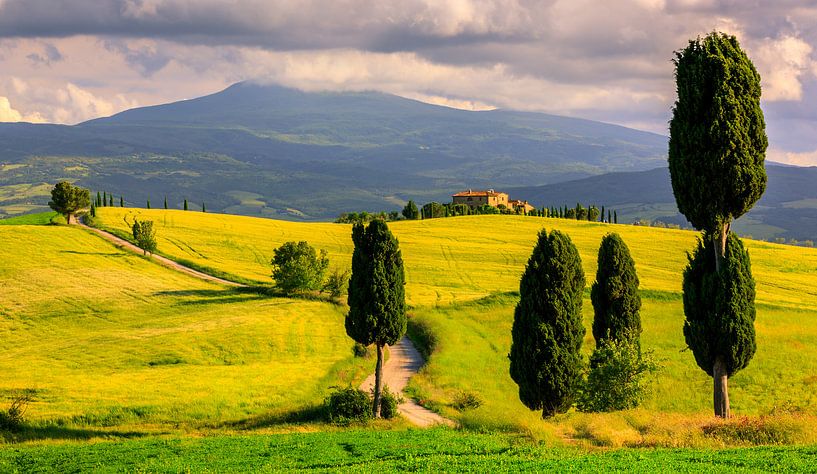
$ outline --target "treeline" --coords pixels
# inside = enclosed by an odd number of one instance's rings
[[[425,204],[419,208],[413,200],[409,200],[401,212],[393,211],[388,212],[370,213],[366,211],[343,213],[334,221],[338,223],[367,223],[377,219],[386,221],[409,220],[418,220],[461,216],[482,215],[524,215],[536,217],[549,217],[612,223],[618,223],[616,211],[609,210],[605,211],[604,205],[599,209],[595,204],[585,207],[578,202],[575,207],[542,207],[527,211],[523,207],[509,208],[503,205],[496,207],[485,204],[479,207],[473,208],[465,204],[441,203],[433,201]]]
[[[90,203],[90,213],[92,217],[96,217],[96,208],[103,207],[115,207],[114,202],[114,195],[105,191],[101,193],[97,190],[96,195],[96,199]],[[186,211],[190,210],[188,201],[185,197],[183,201],[182,209]],[[120,195],[118,201],[118,206],[124,208],[125,206],[125,202],[124,197]],[[163,209],[169,209],[167,197],[165,196],[163,204]],[[150,197],[146,201],[146,209],[152,209]],[[201,203],[201,212],[206,212],[206,206],[204,202]]]

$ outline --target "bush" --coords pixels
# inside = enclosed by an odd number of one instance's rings
[[[353,347],[353,352],[355,357],[364,358],[369,357],[370,353],[368,346],[356,342]]]
[[[462,411],[479,408],[484,402],[482,398],[477,393],[464,391],[460,391],[454,397],[452,405],[456,410]]]
[[[322,291],[329,293],[330,297],[334,298],[338,298],[347,292],[350,273],[347,269],[342,272],[337,269],[335,269],[329,276],[323,286]]]
[[[590,369],[577,400],[577,408],[584,412],[603,412],[628,409],[637,407],[646,395],[645,376],[658,370],[658,366],[649,352],[642,354],[635,343],[606,338],[597,346],[590,358]]]
[[[361,390],[353,388],[351,387],[336,389],[325,401],[326,412],[329,421],[336,424],[347,424],[357,421],[366,421],[372,417],[372,401],[368,394]]]
[[[404,401],[398,394],[394,394],[389,390],[388,386],[384,386],[382,391],[380,413],[381,417],[385,419],[392,419],[398,415],[398,405]]]
[[[438,342],[437,337],[426,320],[410,318],[407,325],[407,334],[409,338],[426,361],[431,355],[434,351]]]
[[[325,274],[329,264],[326,251],[321,249],[319,258],[314,248],[305,241],[298,242],[287,242],[280,247],[274,250],[274,255],[271,263],[273,268],[272,277],[275,281],[275,286],[286,292],[317,290],[321,289]]]
[[[0,410],[0,430],[13,431],[17,431],[23,426],[25,414],[29,403],[33,396],[31,391],[27,390],[16,394],[11,397],[11,402],[8,409],[4,410]]]

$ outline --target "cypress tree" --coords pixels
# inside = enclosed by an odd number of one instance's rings
[[[614,211],[613,216],[613,221],[616,225],[618,223],[617,220],[617,211]]]
[[[96,217],[96,207],[95,203],[92,202],[90,208],[90,213],[91,217]]]
[[[349,311],[345,320],[346,333],[358,343],[365,345],[375,344],[377,348],[373,410],[374,416],[379,417],[382,385],[383,346],[394,344],[402,338],[407,328],[405,293],[405,280],[403,264],[398,242],[389,230],[387,225],[382,219],[373,219],[366,228],[362,223],[355,224],[352,233],[352,239],[355,245],[352,257],[352,272],[349,283],[348,298]]]
[[[123,208],[124,206],[124,200],[122,196],[120,196],[120,207]]]
[[[183,210],[187,211],[188,209],[188,203],[187,199],[184,199],[183,208]]]
[[[752,276],[749,256],[741,241],[734,233],[729,233],[726,252],[719,271],[712,256],[717,241],[706,236],[699,242],[693,254],[688,256],[689,262],[684,272],[683,287],[683,297],[685,320],[683,331],[687,345],[692,351],[698,366],[715,380],[715,408],[718,415],[719,381],[726,392],[728,378],[748,365],[756,350],[754,323],[755,317],[755,284]],[[728,396],[722,403],[721,412],[729,413]]]
[[[670,124],[669,165],[673,190],[679,210],[711,243],[700,244],[698,248],[709,248],[715,272],[724,274],[714,276],[698,257],[697,250],[685,278],[685,313],[688,321],[698,321],[696,328],[709,333],[704,336],[686,328],[687,342],[701,368],[713,377],[713,400],[715,416],[730,417],[727,377],[747,364],[755,350],[754,333],[754,307],[750,318],[744,314],[750,310],[742,306],[744,301],[734,302],[736,307],[721,307],[722,313],[710,310],[713,303],[686,293],[691,291],[730,301],[730,297],[719,293],[742,286],[743,272],[729,270],[739,264],[728,261],[731,222],[749,210],[765,191],[767,178],[764,165],[767,140],[763,113],[760,106],[761,78],[734,36],[713,32],[705,37],[690,41],[685,49],[676,53],[674,58],[677,95]],[[686,280],[713,287],[705,290]],[[732,253],[743,255],[742,245]],[[747,255],[745,271],[750,273]],[[726,278],[737,278],[736,282],[727,282]],[[710,363],[710,367],[703,367],[702,362]]]
[[[602,221],[602,223],[605,219],[605,207],[603,206],[601,207],[600,216],[600,221]]]
[[[113,200],[113,196],[111,193],[109,196],[109,207],[113,207],[114,205]]]
[[[151,209],[150,199],[148,197],[147,202],[147,209]]]
[[[96,202],[97,207],[101,206],[101,196],[99,191],[97,191]]]
[[[169,209],[168,208],[168,205],[167,198],[165,195],[164,200],[164,201],[163,205],[165,210]]]
[[[603,238],[599,249],[596,279],[591,288],[591,300],[594,308],[593,333],[597,346],[608,337],[613,340],[637,344],[642,330],[640,315],[641,300],[638,292],[639,280],[637,276],[634,263],[627,246],[618,234],[612,232]]]
[[[103,192],[102,200],[101,205],[101,207],[105,207],[107,203],[107,193],[105,192]]]
[[[520,282],[520,300],[515,309],[510,354],[510,375],[519,387],[519,398],[530,410],[542,410],[543,418],[567,411],[572,404],[580,384],[582,368],[581,346],[585,332],[582,322],[581,310],[585,279],[578,251],[567,235],[555,230],[549,234],[544,230],[539,233],[537,241]]]
[[[607,221],[608,223],[612,223],[612,219],[611,212],[608,208],[607,215]]]
[[[206,211],[205,203],[203,201],[202,203],[202,212],[205,213]]]

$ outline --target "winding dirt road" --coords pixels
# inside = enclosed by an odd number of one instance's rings
[[[396,345],[388,347],[390,356],[383,368],[384,385],[388,385],[391,390],[402,394],[410,378],[419,371],[424,362],[423,358],[408,338],[404,336]],[[400,413],[413,424],[422,427],[437,425],[455,426],[454,422],[435,413],[421,406],[412,400],[407,398],[398,407]],[[203,280],[233,287],[244,287],[245,285],[213,276],[183,265],[160,255],[152,255],[152,259],[158,263],[169,268]],[[106,231],[86,225],[81,219],[76,219],[75,224],[87,230],[96,234],[115,245],[138,254],[143,254],[142,250],[132,243]],[[375,376],[373,372],[360,387],[368,392],[374,385]]]
[[[391,391],[403,394],[410,378],[417,373],[424,363],[422,356],[417,350],[408,337],[404,336],[397,344],[389,347],[389,357],[383,367],[383,385],[388,386]],[[421,406],[413,400],[404,397],[404,402],[398,406],[398,410],[404,417],[417,426],[426,427],[436,425],[456,426],[454,422]],[[361,389],[368,392],[372,389],[375,383],[375,374],[373,373],[361,384]]]

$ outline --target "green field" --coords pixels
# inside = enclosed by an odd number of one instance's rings
[[[803,467],[797,463],[813,449],[734,450],[714,458],[715,451],[628,450],[596,455],[596,447],[710,447],[817,443],[817,348],[817,250],[748,241],[758,292],[758,353],[748,368],[729,380],[735,420],[720,423],[711,417],[711,380],[697,367],[683,340],[680,277],[694,232],[516,216],[479,216],[391,223],[405,260],[412,327],[427,328],[436,340],[429,362],[410,384],[410,395],[473,431],[390,431],[406,422],[372,424],[367,431],[350,431],[316,422],[315,409],[333,385],[360,382],[373,361],[354,359],[343,326],[344,307],[326,301],[278,298],[203,282],[123,251],[82,229],[62,226],[13,225],[0,227],[0,247],[8,251],[0,262],[3,297],[0,301],[1,393],[9,396],[21,390],[34,391],[27,430],[5,436],[6,441],[151,437],[119,443],[0,450],[0,466],[12,468],[22,462],[79,468],[102,456],[113,456],[112,470],[198,470],[205,466],[227,470],[345,466],[354,471],[371,462],[386,469],[482,466],[547,469],[571,466],[605,470],[627,462],[646,470],[666,465],[684,469],[725,469],[730,458],[746,455],[746,470],[776,461],[781,469]],[[508,371],[507,355],[518,282],[538,231],[543,228],[565,230],[579,248],[589,285],[595,273],[595,256],[603,234],[618,231],[630,246],[641,280],[644,348],[653,349],[663,365],[642,408],[609,414],[568,413],[546,421],[520,404]],[[274,248],[289,240],[304,240],[329,251],[332,267],[348,268],[352,249],[349,225],[291,222],[188,211],[100,208],[96,224],[126,236],[133,218],[154,220],[158,229],[160,253],[241,281],[271,284],[269,261]],[[475,410],[457,411],[451,402],[462,392],[474,393],[485,403]],[[325,434],[224,437],[245,432],[327,430]],[[397,456],[375,440],[389,438],[404,449]],[[588,297],[583,309],[588,329],[593,315]],[[320,454],[294,456],[292,446]],[[247,448],[241,455],[218,454],[234,451],[237,443]],[[588,330],[584,351],[591,352],[594,343]],[[510,434],[474,435],[485,431]],[[205,434],[203,441],[186,437]]]

